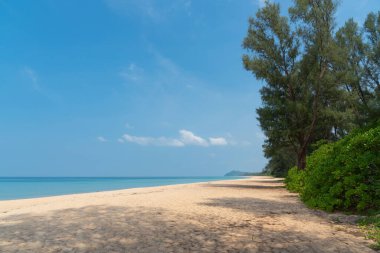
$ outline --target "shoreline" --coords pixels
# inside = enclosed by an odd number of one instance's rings
[[[29,200],[48,198],[75,195],[84,194],[103,193],[117,191],[122,191],[136,189],[152,188],[156,187],[175,186],[179,185],[198,184],[203,184],[211,182],[227,181],[236,180],[242,180],[250,178],[252,176],[242,176],[238,178],[233,178],[222,180],[218,180],[204,181],[187,183],[169,184],[165,185],[149,186],[134,187],[119,189],[102,190],[96,191],[83,192],[52,195],[43,196],[37,197],[24,198],[10,199],[0,199],[0,209],[1,207],[1,203],[6,201]],[[165,178],[170,178],[168,177],[162,177]],[[74,177],[72,178],[76,178],[78,177]],[[56,177],[59,178],[61,177]],[[98,177],[101,178],[103,177]],[[124,177],[119,177],[122,178]],[[145,177],[148,178],[150,177]],[[182,177],[185,178],[187,177]]]
[[[77,192],[59,193],[45,193],[37,194],[37,196],[25,197],[21,197],[0,199],[0,203],[4,201],[23,200],[52,197],[81,194],[95,193],[102,192],[123,190],[132,189],[138,189],[142,188],[155,187],[175,185],[190,184],[195,183],[204,183],[216,181],[236,180],[240,179],[249,178],[249,176],[229,177],[223,177],[211,176],[205,177],[197,176],[189,177],[191,176],[187,177],[0,177],[0,179],[63,179],[116,179],[120,180],[127,179],[160,180],[170,180],[174,179],[181,180],[201,179],[203,181],[187,182],[179,182],[163,184],[151,185],[132,186],[128,187],[131,182],[125,182],[125,188],[119,187],[112,188],[108,189],[101,189],[97,190],[93,189],[87,189],[85,190],[79,188]],[[41,182],[41,184],[48,183],[54,183],[52,182]],[[60,184],[63,183],[59,181],[56,183]],[[132,183],[136,183],[133,180]],[[70,181],[73,182],[78,182],[76,181]],[[94,183],[93,181],[89,183]],[[101,182],[104,184],[105,182]],[[111,185],[113,184],[111,181]],[[99,187],[102,188],[102,186]]]
[[[335,224],[328,218],[316,215],[314,211],[307,208],[298,200],[298,196],[285,190],[280,180],[264,176],[247,178],[150,187],[101,192],[76,194],[30,199],[0,201],[0,252],[141,252],[282,252],[376,252],[367,247],[371,242],[366,240],[356,227],[348,224]]]
[[[252,177],[248,176],[245,178],[241,178],[221,180],[208,181],[189,183],[176,184],[155,186],[139,187],[111,190],[99,191],[93,192],[77,193],[57,195],[49,196],[18,199],[4,200],[0,200],[0,219],[6,212],[9,216],[9,212],[13,210],[8,208],[16,205],[19,210],[20,206],[25,207],[29,204],[34,205],[37,203],[43,203],[51,201],[55,201],[90,197],[90,198],[105,197],[111,197],[115,195],[120,194],[132,195],[139,194],[148,193],[155,190],[160,190],[174,188],[183,186],[204,184],[208,184],[212,182],[224,182],[244,180]],[[268,177],[266,176],[258,176],[261,177]]]

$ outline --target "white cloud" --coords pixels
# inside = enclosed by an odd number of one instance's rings
[[[139,137],[126,134],[122,136],[126,141],[134,143],[141,145],[147,145],[152,144],[154,139],[149,137]]]
[[[226,138],[224,138],[229,146],[239,146],[241,147],[248,146],[252,145],[252,142],[247,140],[237,139],[230,133],[225,134]]]
[[[107,139],[102,136],[98,136],[97,139],[99,142],[107,142]]]
[[[207,146],[210,144],[204,139],[203,138],[196,135],[190,131],[186,130],[181,130],[179,132],[180,134],[180,138],[183,143],[187,145],[192,145]]]
[[[181,147],[185,146],[185,144],[184,143],[177,139],[173,139],[164,137],[161,137],[157,139],[157,141],[158,145],[162,146],[166,146]]]
[[[226,139],[222,137],[217,137],[213,138],[211,136],[209,139],[210,145],[219,146],[223,146],[228,145],[228,143]]]
[[[146,146],[152,145],[155,146],[163,146],[180,147],[184,146],[184,143],[176,139],[173,139],[164,137],[152,138],[154,137],[149,137],[133,136],[128,134],[124,134],[126,135],[123,135],[123,139],[128,142],[135,143],[139,145]]]
[[[207,139],[201,137],[196,135],[192,132],[188,130],[179,130],[179,138],[157,137],[135,136],[128,134],[124,134],[121,139],[119,137],[118,142],[122,143],[127,142],[134,143],[143,146],[161,146],[174,147],[195,146],[200,146],[204,147],[215,146],[224,146],[229,144],[225,138],[221,137],[212,137],[207,140]]]

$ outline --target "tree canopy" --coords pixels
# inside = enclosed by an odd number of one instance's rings
[[[355,127],[365,125],[379,117],[380,107],[380,12],[369,14],[362,28],[352,19],[348,20],[342,28],[336,28],[335,15],[338,6],[335,0],[294,0],[294,4],[288,11],[288,16],[281,16],[280,4],[267,2],[249,21],[248,32],[243,42],[243,47],[248,52],[242,56],[245,69],[253,73],[258,80],[263,80],[265,84],[261,89],[262,106],[256,110],[261,127],[267,138],[263,147],[265,156],[270,159],[266,170],[274,174],[281,175],[294,165],[301,169],[306,167],[306,156],[322,143],[338,140],[346,135]]]

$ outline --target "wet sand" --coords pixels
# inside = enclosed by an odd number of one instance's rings
[[[246,179],[143,188],[22,200],[0,201],[0,252],[102,252],[107,253],[118,252],[164,252],[316,252],[376,252],[367,247],[372,242],[365,240],[357,226],[334,222],[330,215],[308,209],[298,199],[297,195],[284,190],[282,181],[268,177],[252,177]]]

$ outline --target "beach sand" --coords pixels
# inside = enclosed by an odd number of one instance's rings
[[[244,179],[133,189],[22,200],[0,201],[0,252],[31,252],[35,253],[56,252],[169,252],[361,252],[375,252],[367,246],[371,243],[365,240],[359,229],[352,225],[333,222],[329,215],[306,208],[298,199],[297,195],[285,190],[281,181],[268,177],[253,177]]]

